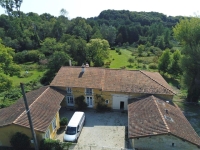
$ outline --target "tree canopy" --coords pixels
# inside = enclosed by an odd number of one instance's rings
[[[181,22],[177,24],[173,29],[174,35],[177,40],[183,45],[182,53],[184,54],[181,62],[183,73],[184,82],[188,89],[187,101],[192,102],[198,102],[198,99],[200,95],[199,91],[200,89],[200,18],[194,17],[195,18],[188,19],[186,18],[179,21]]]

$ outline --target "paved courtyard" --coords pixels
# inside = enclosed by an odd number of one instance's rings
[[[127,113],[116,112],[112,112],[98,113],[94,111],[96,110],[87,110],[86,112],[85,110],[86,120],[85,125],[83,128],[77,143],[72,145],[69,149],[89,149],[93,150],[100,149],[105,149],[109,150],[110,149],[114,150],[115,149],[119,149],[127,147],[126,135],[126,131],[128,123],[128,118]],[[61,108],[60,113],[60,118],[65,117],[67,117],[69,121],[74,112],[69,110],[65,108]],[[64,131],[65,130],[63,130],[58,133],[57,139],[58,139],[63,142]]]

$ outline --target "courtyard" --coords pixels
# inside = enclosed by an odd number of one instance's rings
[[[124,112],[116,111],[99,113],[92,109],[84,111],[86,116],[86,121],[79,138],[77,143],[73,143],[70,147],[70,149],[89,149],[93,150],[98,149],[110,149],[114,150],[127,148],[129,147],[129,144],[127,135],[128,117],[127,112]],[[60,111],[60,118],[65,117],[67,117],[69,121],[75,111],[70,110],[65,108],[61,108]],[[57,137],[58,140],[63,141],[64,132],[64,128],[63,130],[59,131]]]

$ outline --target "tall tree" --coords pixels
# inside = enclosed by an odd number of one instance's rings
[[[8,90],[11,88],[12,84],[11,80],[7,77],[9,76],[18,75],[19,75],[20,71],[20,67],[16,64],[13,62],[14,50],[12,48],[6,47],[2,44],[2,40],[0,38],[0,92]],[[5,76],[6,74],[7,76]]]
[[[173,53],[172,57],[172,61],[170,62],[172,62],[170,68],[170,73],[176,77],[181,74],[182,74],[182,70],[180,64],[181,66],[180,62],[181,64],[181,54],[179,50],[177,50]]]
[[[187,18],[180,20],[180,21],[173,29],[174,35],[177,40],[183,45],[182,53],[184,54],[182,58],[182,65],[184,82],[187,87],[188,91],[187,97],[187,101],[192,102],[198,102],[198,101],[200,94],[200,46],[200,18],[196,17],[192,17],[194,18],[188,19]]]
[[[20,8],[23,1],[24,0],[0,0],[0,4],[4,9],[5,7],[7,14],[10,16],[14,14],[12,13],[16,10],[18,14],[19,19],[20,17]]]
[[[158,70],[164,72],[162,73],[166,73],[168,70],[170,65],[171,59],[170,54],[170,50],[168,49],[166,50],[165,50],[159,59],[158,66]]]
[[[87,45],[87,59],[88,61],[92,61],[93,62],[95,66],[102,66],[103,64],[104,59],[108,57],[109,52],[108,51],[109,45],[108,41],[100,39],[91,39],[89,43]]]
[[[101,33],[104,39],[108,41],[110,45],[113,45],[115,43],[116,35],[116,31],[115,27],[111,26],[106,26],[104,23],[100,28]]]

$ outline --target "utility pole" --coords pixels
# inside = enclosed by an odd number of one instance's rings
[[[23,83],[20,83],[20,85],[22,92],[25,105],[26,109],[26,111],[28,118],[30,127],[32,134],[33,137],[35,150],[39,150],[38,147],[37,139],[36,138],[36,134],[35,134],[33,126],[30,112],[26,97],[24,90]]]

